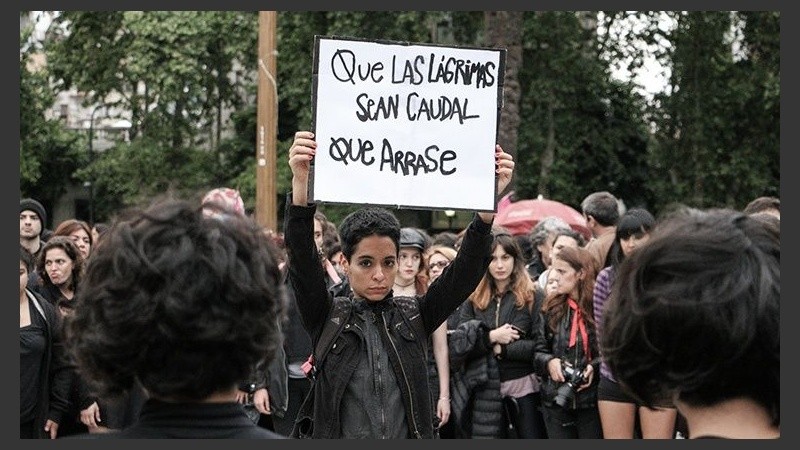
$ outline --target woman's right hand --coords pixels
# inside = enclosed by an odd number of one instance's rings
[[[308,202],[308,186],[311,163],[316,153],[316,146],[315,135],[309,131],[297,131],[293,142],[289,152],[289,165],[293,175],[292,182],[292,203],[295,205],[306,206]]]
[[[563,375],[561,368],[561,358],[553,358],[548,362],[547,366],[550,377],[553,381],[561,383],[565,382],[566,380]]]
[[[505,324],[497,328],[491,330],[489,334],[490,342],[494,344],[499,344],[506,345],[519,339],[520,335],[516,328],[509,323],[505,323]]]
[[[315,135],[309,131],[297,131],[293,142],[289,152],[289,164],[294,176],[307,177],[310,172],[310,164],[314,157],[317,145],[314,139]]]

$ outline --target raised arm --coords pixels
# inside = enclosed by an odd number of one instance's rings
[[[289,284],[294,293],[304,326],[314,341],[323,326],[332,302],[325,283],[323,270],[313,238],[313,217],[317,206],[308,203],[308,186],[311,161],[314,157],[316,145],[313,133],[306,131],[298,131],[289,153],[289,164],[293,174],[291,200],[287,199],[284,235],[288,258],[288,270]]]

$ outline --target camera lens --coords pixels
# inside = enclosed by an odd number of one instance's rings
[[[557,389],[555,398],[554,400],[556,404],[563,408],[568,407],[573,400],[575,395],[574,389],[571,383],[565,382]]]

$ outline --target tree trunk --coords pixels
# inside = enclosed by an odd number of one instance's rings
[[[498,130],[498,142],[505,151],[517,159],[518,137],[518,130],[520,122],[520,106],[521,90],[518,76],[522,63],[522,45],[523,11],[485,11],[484,16],[486,46],[493,47],[501,47],[507,49],[504,77],[503,102]],[[513,178],[507,190],[514,189],[515,181]],[[498,194],[503,196],[504,192]]]
[[[551,170],[555,159],[555,127],[553,110],[554,110],[552,95],[547,102],[547,136],[546,145],[541,160],[540,172],[537,193],[541,195],[545,198],[549,198],[550,194],[547,187],[549,183]]]

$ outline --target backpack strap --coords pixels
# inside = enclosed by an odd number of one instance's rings
[[[337,297],[333,299],[333,306],[328,320],[323,327],[319,338],[316,343],[314,351],[303,365],[303,370],[308,378],[315,379],[318,372],[325,357],[332,347],[336,339],[341,333],[344,327],[349,321],[352,310],[352,299],[345,297]]]

